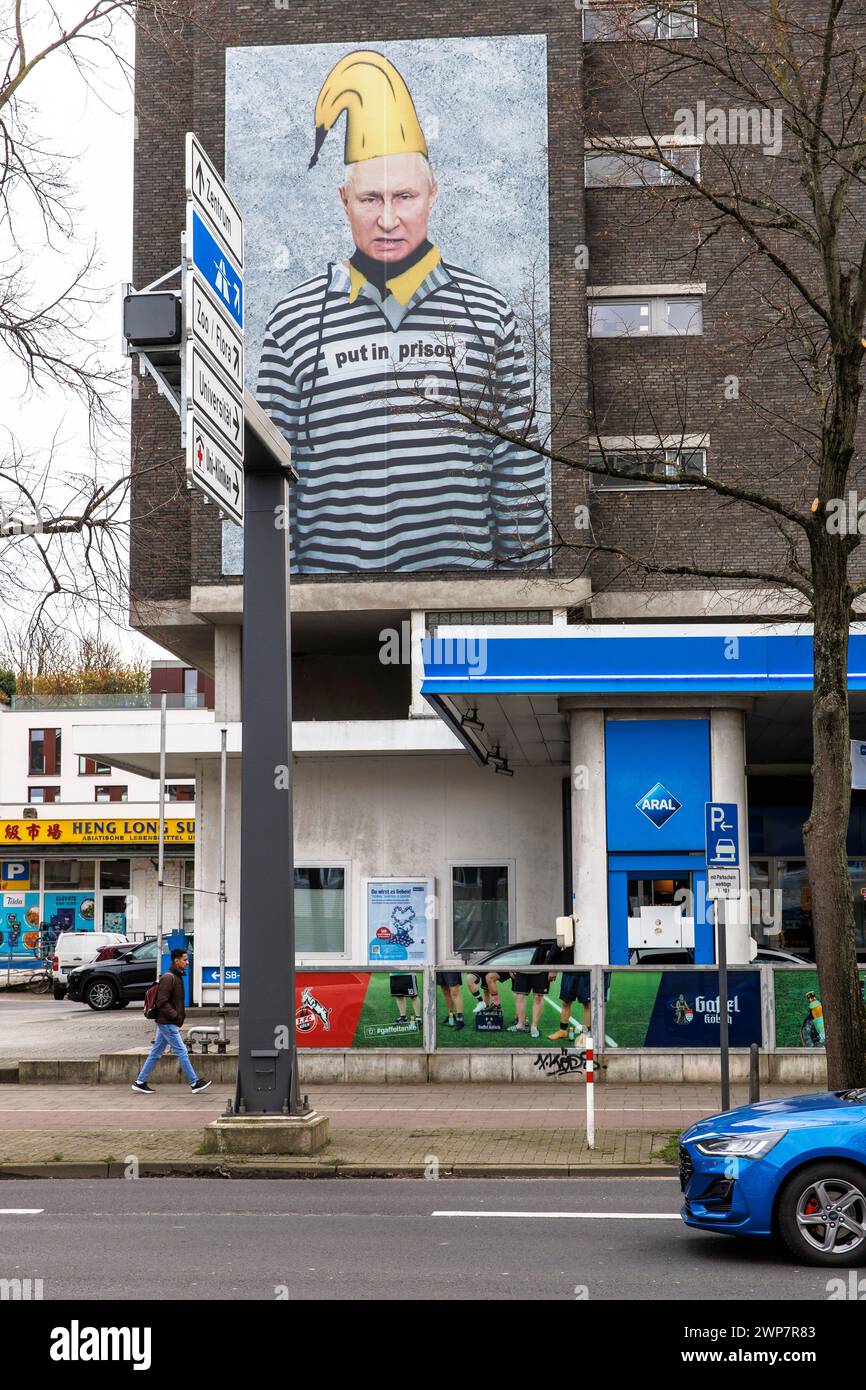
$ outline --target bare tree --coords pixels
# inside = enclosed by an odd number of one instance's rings
[[[126,370],[107,359],[96,319],[111,297],[101,282],[99,247],[76,243],[77,205],[74,153],[64,145],[63,111],[41,109],[34,86],[44,74],[65,69],[109,110],[118,93],[131,92],[132,25],[146,26],[150,39],[176,50],[187,42],[187,31],[206,0],[119,0],[44,0],[31,6],[14,0],[0,14],[0,381],[18,397],[18,419],[0,420],[0,613],[14,626],[23,620],[32,631],[59,623],[79,628],[82,621],[124,623],[127,609],[127,569],[130,465],[127,434]],[[68,442],[58,436],[37,451],[26,416],[37,417],[44,401],[67,401],[79,424],[79,462],[67,464]]]
[[[859,546],[866,524],[866,500],[850,526],[849,491],[857,488],[864,463],[858,420],[866,347],[866,22],[855,0],[738,0],[701,0],[699,34],[685,42],[669,36],[691,23],[695,6],[676,0],[670,9],[611,0],[604,6],[620,41],[586,45],[587,141],[610,158],[611,183],[638,185],[632,196],[620,194],[618,233],[591,245],[590,282],[629,284],[628,264],[641,265],[640,235],[654,218],[663,230],[669,281],[707,280],[705,315],[719,326],[714,339],[689,332],[651,342],[638,335],[591,339],[587,370],[576,372],[546,345],[554,381],[554,413],[517,433],[504,427],[493,389],[452,393],[429,407],[491,437],[534,447],[561,475],[657,485],[661,495],[673,487],[688,531],[670,526],[671,507],[636,535],[602,489],[586,492],[589,529],[577,534],[552,515],[554,559],[592,572],[595,588],[640,575],[644,584],[661,588],[673,579],[776,595],[776,612],[806,616],[814,624],[813,800],[804,831],[818,969],[826,1011],[828,1076],[832,1088],[866,1084],[866,1018],[857,973],[854,915],[846,852],[851,777],[847,666],[848,631],[866,584]],[[729,455],[719,452],[697,476],[693,462],[695,414],[707,435],[714,422],[741,438]],[[610,433],[635,443],[616,455],[603,445]],[[691,145],[700,161],[683,159]]]

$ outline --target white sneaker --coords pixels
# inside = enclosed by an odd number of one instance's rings
[[[536,1027],[532,1027],[530,1033],[531,1037],[536,1039],[540,1037],[540,1030]]]
[[[488,1007],[485,1003],[482,996],[479,1001],[475,1006],[473,1010],[473,1015],[485,1010]]]

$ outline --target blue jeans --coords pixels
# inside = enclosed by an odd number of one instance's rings
[[[144,1083],[157,1062],[168,1046],[178,1058],[181,1068],[190,1084],[194,1084],[198,1078],[193,1066],[178,1026],[170,1024],[157,1024],[156,1037],[151,1051],[142,1068],[138,1077],[138,1082]]]

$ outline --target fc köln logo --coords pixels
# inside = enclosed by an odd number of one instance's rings
[[[303,1034],[313,1031],[321,1021],[324,1030],[329,1031],[331,1026],[330,1019],[332,1008],[324,1006],[316,997],[309,986],[303,990],[300,1007],[296,1011],[296,1031]]]

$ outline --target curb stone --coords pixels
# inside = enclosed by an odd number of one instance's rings
[[[242,1165],[223,1162],[189,1161],[144,1162],[139,1165],[138,1178],[266,1178],[270,1179],[349,1178],[405,1178],[424,1179],[426,1164],[300,1163],[281,1167],[253,1161]],[[627,1164],[577,1165],[456,1163],[440,1167],[438,1180],[453,1178],[529,1179],[548,1178],[677,1177],[677,1168],[665,1165]],[[125,1164],[119,1161],[103,1162],[25,1164],[0,1167],[0,1181],[30,1179],[103,1179],[124,1180]]]

